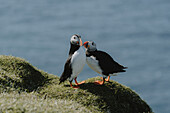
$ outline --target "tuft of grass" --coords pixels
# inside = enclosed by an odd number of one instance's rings
[[[75,101],[59,99],[49,98],[45,98],[39,97],[37,93],[36,92],[30,93],[23,92],[19,94],[18,92],[12,92],[10,93],[1,93],[0,96],[0,112],[17,113],[25,113],[23,112],[31,113],[35,113],[37,112],[42,113],[46,112],[46,113],[50,112],[50,113],[52,112],[57,113],[55,112],[69,113],[73,113],[78,112],[76,113],[86,112],[90,112],[90,110],[89,110],[82,105],[75,102]]]
[[[69,82],[66,82],[60,85],[59,84],[59,77],[51,74],[46,73],[40,70],[39,70],[23,59],[11,56],[5,56],[1,55],[0,58],[0,112],[65,112],[92,112],[103,113],[107,112],[122,113],[135,113],[144,112],[149,113],[153,111],[146,102],[140,98],[138,94],[137,94],[129,88],[114,81],[106,82],[103,86],[95,85],[93,82],[100,79],[100,77],[91,78],[87,80],[85,84],[80,85],[80,89],[74,89],[69,87]]]

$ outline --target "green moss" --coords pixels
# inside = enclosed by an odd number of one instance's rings
[[[26,61],[23,59],[11,56],[7,56],[1,55],[0,58],[0,75],[1,73],[0,79],[1,85],[5,86],[4,87],[8,86],[9,87],[14,87],[16,88],[25,90],[30,91],[36,90],[38,87],[43,85],[48,78],[48,76],[45,76],[39,71],[34,67]]]
[[[80,84],[80,89],[74,89],[69,87],[69,82],[67,82],[62,85],[58,85],[59,81],[58,82],[58,77],[55,77],[51,82],[42,89],[39,93],[43,95],[46,95],[51,98],[64,99],[73,100],[85,106],[89,109],[93,111],[94,109],[98,112],[106,112],[108,111],[116,113],[137,113],[142,112],[140,113],[147,112],[152,112],[151,108],[147,105],[147,103],[140,98],[136,93],[129,88],[118,83],[114,81],[106,82],[103,86],[95,85],[93,82],[96,80],[100,80],[100,77],[92,78],[88,80],[86,80],[86,83],[81,85]]]
[[[53,112],[56,110],[63,112],[103,112],[126,113],[135,113],[152,112],[151,108],[147,104],[147,103],[140,98],[136,93],[129,88],[118,83],[114,81],[106,82],[103,86],[95,85],[93,82],[100,79],[100,77],[97,77],[86,80],[86,83],[81,85],[79,89],[74,89],[69,87],[69,82],[66,82],[60,85],[59,84],[59,77],[49,74],[37,69],[23,59],[15,57],[9,56],[0,56],[0,90],[1,96],[4,92],[8,93],[2,98],[0,98],[0,101],[2,101],[9,98],[8,94],[17,95],[10,98],[11,99],[16,98],[17,102],[9,105],[4,104],[0,103],[0,111],[4,112],[8,111],[7,107],[10,106],[12,107],[10,109],[17,111],[18,109],[23,112],[30,112],[30,108],[38,108],[31,112],[42,112],[42,108],[48,108],[45,110],[49,112]],[[33,104],[26,103],[26,107],[22,107],[21,105],[26,102],[22,99],[23,95],[27,95],[28,99],[32,95],[38,96],[32,100]],[[58,108],[49,102],[60,103]],[[31,93],[22,92],[25,91],[30,91],[28,92],[35,91]],[[42,102],[44,106],[41,107]],[[64,101],[67,104],[63,104]],[[73,108],[72,110],[69,108]],[[19,92],[20,94],[16,93]]]

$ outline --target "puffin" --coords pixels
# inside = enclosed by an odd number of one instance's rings
[[[70,87],[74,88],[75,89],[79,88],[79,86],[77,85],[79,85],[85,82],[86,81],[83,81],[80,83],[77,82],[77,76],[79,75],[83,68],[86,63],[86,56],[85,51],[82,45],[82,43],[81,36],[76,34],[72,36],[70,40],[70,47],[68,59],[66,61],[64,68],[64,70],[59,80],[60,81],[59,84],[60,84],[66,80],[68,79],[70,83]],[[73,79],[74,79],[77,86],[73,86],[72,83]]]
[[[114,60],[109,54],[103,51],[97,50],[96,45],[93,41],[87,41],[85,42],[84,42],[83,46],[85,47],[86,51],[86,61],[89,67],[96,72],[102,75],[103,77],[102,76],[102,81],[95,81],[95,84],[99,85],[103,85],[105,81],[109,81],[111,75],[112,76],[116,76],[118,72],[119,73],[122,72],[126,72],[127,67],[125,67],[121,65],[115,61]]]

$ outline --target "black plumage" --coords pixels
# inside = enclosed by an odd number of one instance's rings
[[[80,45],[75,45],[71,43],[70,42],[71,47],[70,45],[69,56],[65,64],[63,73],[62,74],[59,80],[61,82],[59,84],[63,82],[69,78],[71,77],[72,71],[72,66],[71,62],[72,56],[76,50],[77,51],[80,47]],[[70,82],[72,82],[71,80]]]
[[[121,72],[125,72],[127,71],[123,69],[125,69],[128,67],[125,67],[119,64],[115,61],[113,59],[110,55],[105,52],[101,51],[98,51],[97,49],[94,51],[86,51],[86,57],[90,57],[92,56],[96,58],[96,60],[100,61],[99,62],[99,65],[102,70],[102,74],[105,75],[109,76],[109,74],[117,73]]]
[[[70,42],[70,46],[69,55],[64,67],[64,70],[59,80],[60,81],[59,84],[63,82],[68,79],[69,79],[70,85],[71,87],[76,88],[80,88],[77,86],[72,86],[72,82],[74,78],[76,85],[79,85],[83,83],[84,81],[80,83],[76,82],[78,81],[76,80],[78,75],[79,75],[83,68],[84,67],[86,58],[84,49],[80,46],[82,46],[82,41],[80,36],[78,35],[73,35],[71,38]]]
[[[95,71],[103,76],[103,81],[96,81],[95,83],[100,85],[104,84],[105,81],[109,81],[110,77],[110,76],[114,76],[117,73],[122,72],[126,72],[126,70],[124,69],[128,68],[121,65],[115,61],[113,59],[109,54],[103,51],[101,51],[97,50],[96,45],[95,43],[90,41],[87,41],[83,44],[86,49],[86,61],[89,67]],[[108,77],[106,80],[105,78],[108,76]]]
[[[71,57],[69,57],[66,62],[64,68],[64,70],[59,80],[60,81],[59,84],[60,84],[66,80],[71,77],[72,72],[71,63],[70,64],[71,60]]]

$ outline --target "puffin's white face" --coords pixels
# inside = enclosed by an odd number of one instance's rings
[[[74,45],[78,45],[82,46],[82,41],[80,36],[78,35],[73,35],[71,38],[70,42]]]
[[[88,41],[83,44],[85,48],[89,51],[94,51],[98,48],[96,48],[96,44],[92,41]]]

